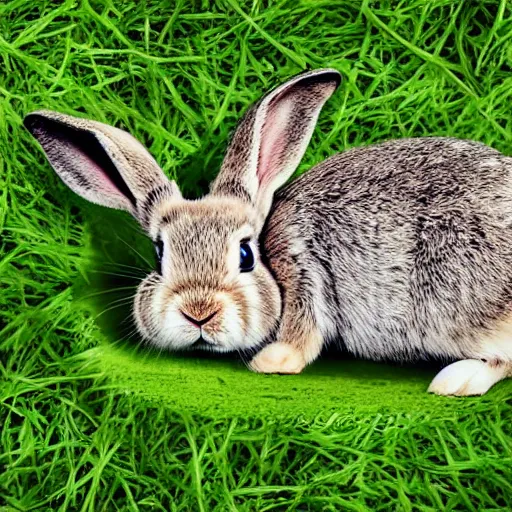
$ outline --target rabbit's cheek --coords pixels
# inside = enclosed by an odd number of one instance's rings
[[[221,292],[216,295],[222,303],[222,310],[220,315],[214,319],[215,321],[205,326],[205,332],[211,335],[218,345],[226,349],[232,350],[240,347],[245,336],[244,327],[241,317],[239,307],[237,302],[230,294]]]
[[[141,283],[137,289],[134,301],[133,311],[137,329],[144,339],[151,341],[155,334],[158,330],[155,324],[154,297],[155,291],[160,279],[156,273],[152,273],[145,279]]]
[[[169,293],[169,289],[160,283],[154,287],[151,294],[144,302],[143,306],[138,314],[150,335],[146,335],[152,345],[162,348],[173,350],[178,350],[185,349],[196,341],[198,337],[198,330],[185,319],[179,309],[182,301],[178,295]]]
[[[177,306],[177,301],[174,300],[166,306],[165,312],[160,332],[156,337],[154,341],[155,345],[174,350],[181,350],[187,348],[197,341],[199,334],[199,329],[188,322],[180,312]]]

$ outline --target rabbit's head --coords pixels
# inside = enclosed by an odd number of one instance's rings
[[[175,182],[168,179],[150,154],[128,133],[105,124],[47,111],[33,112],[25,118],[25,126],[39,142],[55,171],[72,190],[93,203],[131,212],[154,243],[158,259],[157,269],[146,277],[138,287],[134,303],[134,316],[141,335],[157,347],[178,350],[193,347],[216,351],[242,350],[258,346],[277,328],[281,311],[280,290],[259,251],[259,235],[270,210],[274,192],[288,180],[300,162],[309,141],[321,108],[342,80],[336,70],[325,69],[299,75],[273,91],[249,110],[240,123],[230,144],[220,172],[207,196],[195,201],[183,199]]]

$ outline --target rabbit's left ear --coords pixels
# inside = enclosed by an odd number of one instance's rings
[[[229,146],[219,174],[210,189],[213,195],[235,196],[252,203],[264,219],[268,214],[275,191],[289,179],[299,164],[310,140],[322,106],[341,83],[341,76],[338,71],[331,69],[321,69],[299,75],[274,90],[248,111],[240,123]]]
[[[164,197],[182,197],[175,183],[168,179],[148,151],[133,137],[127,132],[102,123],[49,111],[37,111],[27,115],[24,120],[24,125],[40,144],[53,168],[65,183],[75,192],[91,202],[112,208],[125,210],[131,213],[144,225],[149,215],[149,211],[156,201]]]

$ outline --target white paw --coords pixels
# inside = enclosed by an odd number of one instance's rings
[[[450,395],[461,396],[482,395],[486,393],[493,385],[505,377],[506,373],[503,366],[494,366],[480,360],[470,359],[458,361],[449,365],[440,371],[435,377],[428,388],[428,392],[434,393],[440,395]]]
[[[253,358],[249,365],[252,371],[263,373],[271,373],[294,374],[300,373],[306,365],[304,357],[301,351],[286,343],[281,342],[277,342],[266,346],[258,353]]]

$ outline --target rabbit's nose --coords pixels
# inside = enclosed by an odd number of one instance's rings
[[[206,324],[211,320],[217,315],[218,311],[216,311],[209,315],[201,319],[198,319],[187,314],[182,310],[180,310],[181,313],[189,322],[198,327],[200,327]]]

